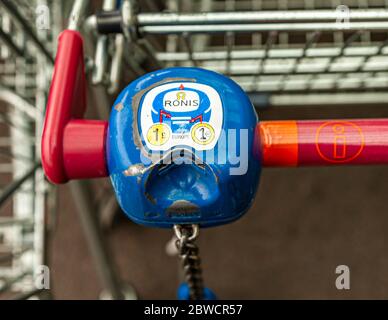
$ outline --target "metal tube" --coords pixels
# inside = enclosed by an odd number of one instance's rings
[[[10,196],[12,196],[15,191],[17,191],[22,184],[29,179],[33,177],[35,172],[41,165],[40,163],[37,163],[29,170],[22,176],[7,186],[4,190],[0,196],[0,208]]]
[[[388,29],[388,9],[355,9],[350,11],[346,18],[342,13],[332,10],[260,11],[236,12],[216,12],[194,13],[141,13],[137,15],[136,25],[140,32],[154,34],[165,34],[200,33],[204,34],[224,32],[252,32],[275,31],[318,31],[359,30],[379,30],[384,31]],[[345,17],[347,22],[342,24]]]
[[[1,16],[2,21],[1,22],[1,27],[2,31],[9,34],[11,31],[11,20],[9,15],[5,13],[4,12]],[[10,58],[10,53],[9,48],[5,45],[1,45],[0,43],[0,57],[5,60]]]
[[[313,85],[311,82],[305,75],[301,74],[289,78],[288,85],[281,92],[289,92],[309,89],[309,92],[320,91],[325,91],[332,92],[336,90],[353,90],[360,91],[360,84],[362,84],[364,89],[372,89],[382,91],[386,91],[388,86],[388,75],[385,71],[380,74],[374,74],[371,72],[366,72],[364,73],[348,73],[347,79],[343,79],[340,87],[336,86],[335,83],[341,75],[341,73],[321,74],[313,80]],[[282,75],[270,76],[262,75],[255,90],[263,92],[274,91],[278,92],[278,86],[282,79]],[[252,76],[235,76],[231,78],[244,88],[248,88],[252,81]]]
[[[69,18],[68,29],[71,30],[78,30],[82,22],[82,16],[84,13],[88,4],[89,4],[89,0],[75,0]]]
[[[289,106],[291,100],[294,106],[322,106],[323,104],[330,105],[346,104],[349,105],[357,105],[378,104],[385,108],[388,98],[388,94],[385,90],[381,92],[360,92],[328,93],[310,93],[278,94],[264,95],[264,100],[260,99],[259,93],[250,93],[250,99],[254,105],[258,105],[259,108],[266,100],[268,105],[275,106]]]
[[[309,48],[304,52],[304,48],[286,48],[282,49],[274,48],[270,49],[267,54],[267,59],[282,59],[303,57],[305,55],[306,58],[325,58],[339,55],[341,51],[341,47],[322,47],[318,48]],[[349,47],[344,50],[343,56],[358,57],[367,56],[386,55],[388,46],[386,43],[383,47],[377,46]],[[232,60],[243,60],[264,58],[266,55],[266,50],[258,49],[252,50],[233,50],[229,53]],[[205,60],[227,60],[227,51],[216,49],[213,51],[200,51],[193,52],[193,58],[198,61]],[[156,56],[158,60],[167,62],[171,61],[184,62],[189,59],[189,54],[186,52],[158,52]]]
[[[35,107],[17,94],[13,91],[6,88],[0,85],[0,100],[6,102],[9,106],[19,110],[27,114],[27,115],[33,119],[36,119],[37,115],[37,111]]]
[[[318,30],[323,32],[332,31],[345,31],[360,30],[383,31],[388,31],[388,22],[386,21],[372,22],[374,21],[356,22],[350,21],[345,27],[335,22],[307,23],[282,23],[250,24],[243,24],[239,23],[233,24],[209,24],[203,25],[199,24],[195,25],[186,25],[182,24],[168,25],[145,25],[139,27],[139,32],[147,34],[180,34],[184,33],[193,34],[222,33],[227,32],[247,33],[252,32],[263,32],[274,31],[291,32],[316,31]]]
[[[100,35],[97,40],[96,50],[95,51],[94,66],[92,74],[92,82],[94,85],[103,83],[105,72],[107,67],[108,57],[107,47],[108,41],[108,36],[106,35]]]
[[[363,70],[359,70],[359,67],[362,63],[362,61],[342,61],[344,62],[330,64],[330,68],[326,71],[327,61],[316,61],[314,64],[301,62],[295,71],[292,69],[294,60],[282,62],[276,59],[270,59],[270,60],[247,61],[245,63],[231,62],[230,74],[233,76],[248,76],[256,74],[255,70],[259,69],[262,75],[271,76],[292,74],[293,75],[323,75],[347,73],[359,74],[361,78],[363,73],[374,72],[384,72],[388,71],[388,64],[380,61],[369,62],[367,66],[364,66]],[[217,72],[224,73],[228,70],[224,64],[201,63],[197,66],[204,68],[210,69]],[[263,61],[267,63],[263,66],[259,65]]]
[[[110,83],[109,84],[108,91],[111,95],[112,94],[118,91],[120,82],[120,78],[122,70],[123,60],[125,41],[124,35],[119,34],[115,36],[115,50],[112,59],[111,68],[109,76]]]
[[[259,60],[258,63],[259,63],[258,68],[257,68],[253,78],[252,77],[252,81],[251,88],[255,88],[257,84],[260,74],[263,70],[263,66],[264,62],[268,55],[268,51],[269,51],[276,40],[277,36],[277,32],[270,32],[267,39],[265,47],[264,55],[263,59]]]
[[[23,31],[31,40],[40,51],[46,56],[48,60],[54,63],[54,59],[51,54],[47,49],[44,44],[40,41],[34,32],[34,28],[32,28],[19,11],[17,7],[13,1],[7,0],[0,0],[0,1],[6,9],[11,16],[23,27]]]
[[[277,11],[264,11],[216,12],[194,13],[142,13],[137,16],[139,26],[166,25],[183,25],[181,24],[191,25],[234,24],[239,24],[262,23],[288,21],[296,22],[301,21],[335,21],[339,18],[344,18],[344,15],[334,10],[292,10],[286,11],[279,10]],[[347,17],[350,21],[359,20],[388,20],[388,9],[352,9]]]
[[[8,48],[17,55],[21,57],[25,57],[25,55],[24,48],[20,48],[7,33],[4,32],[2,28],[0,28],[0,37],[4,42],[7,48]]]
[[[92,84],[98,84],[103,83],[108,61],[108,35],[99,35],[97,39],[97,43],[95,53],[94,66],[92,76]],[[105,12],[114,10],[116,6],[116,0],[104,0],[103,5],[103,11]]]
[[[89,247],[97,268],[98,275],[104,287],[109,293],[112,299],[123,299],[124,297],[113,265],[113,261],[109,255],[109,252],[101,230],[93,203],[93,198],[90,187],[87,181],[72,181],[70,185],[77,209]]]

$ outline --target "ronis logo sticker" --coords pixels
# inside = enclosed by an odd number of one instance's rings
[[[192,82],[185,82],[183,83],[170,83],[161,85],[152,89],[146,93],[140,106],[139,111],[140,133],[148,149],[158,151],[166,151],[175,146],[187,146],[199,150],[208,150],[214,148],[221,133],[223,118],[223,109],[220,96],[216,90],[208,85]]]

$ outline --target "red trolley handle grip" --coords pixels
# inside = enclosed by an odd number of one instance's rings
[[[388,164],[388,119],[357,119],[355,120],[322,120],[282,121],[267,121],[261,122],[256,126],[255,145],[255,150],[261,160],[263,166],[275,166],[279,167],[304,166],[353,165],[384,164]]]
[[[81,35],[76,31],[64,30],[59,37],[57,54],[55,61],[54,71],[47,104],[42,140],[42,164],[46,175],[52,183],[64,183],[71,179],[93,178],[107,176],[107,172],[105,156],[105,143],[108,123],[104,121],[82,119],[86,110],[86,79],[84,67],[83,42]]]

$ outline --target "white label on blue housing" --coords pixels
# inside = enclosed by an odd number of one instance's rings
[[[223,111],[221,99],[217,91],[213,88],[207,85],[191,82],[175,82],[162,85],[154,88],[147,92],[140,107],[140,130],[147,146],[150,150],[159,151],[166,151],[173,147],[182,145],[192,147],[198,150],[208,150],[214,148],[219,138],[222,127]]]

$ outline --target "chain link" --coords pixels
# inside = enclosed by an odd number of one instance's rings
[[[195,242],[198,237],[199,233],[199,225],[174,225],[174,231],[177,238],[176,245],[179,252],[179,256],[181,260],[184,273],[184,277],[187,284],[189,288],[190,294],[190,300],[199,300],[203,298],[203,290],[204,288],[202,274],[201,261],[199,255],[199,249]]]

